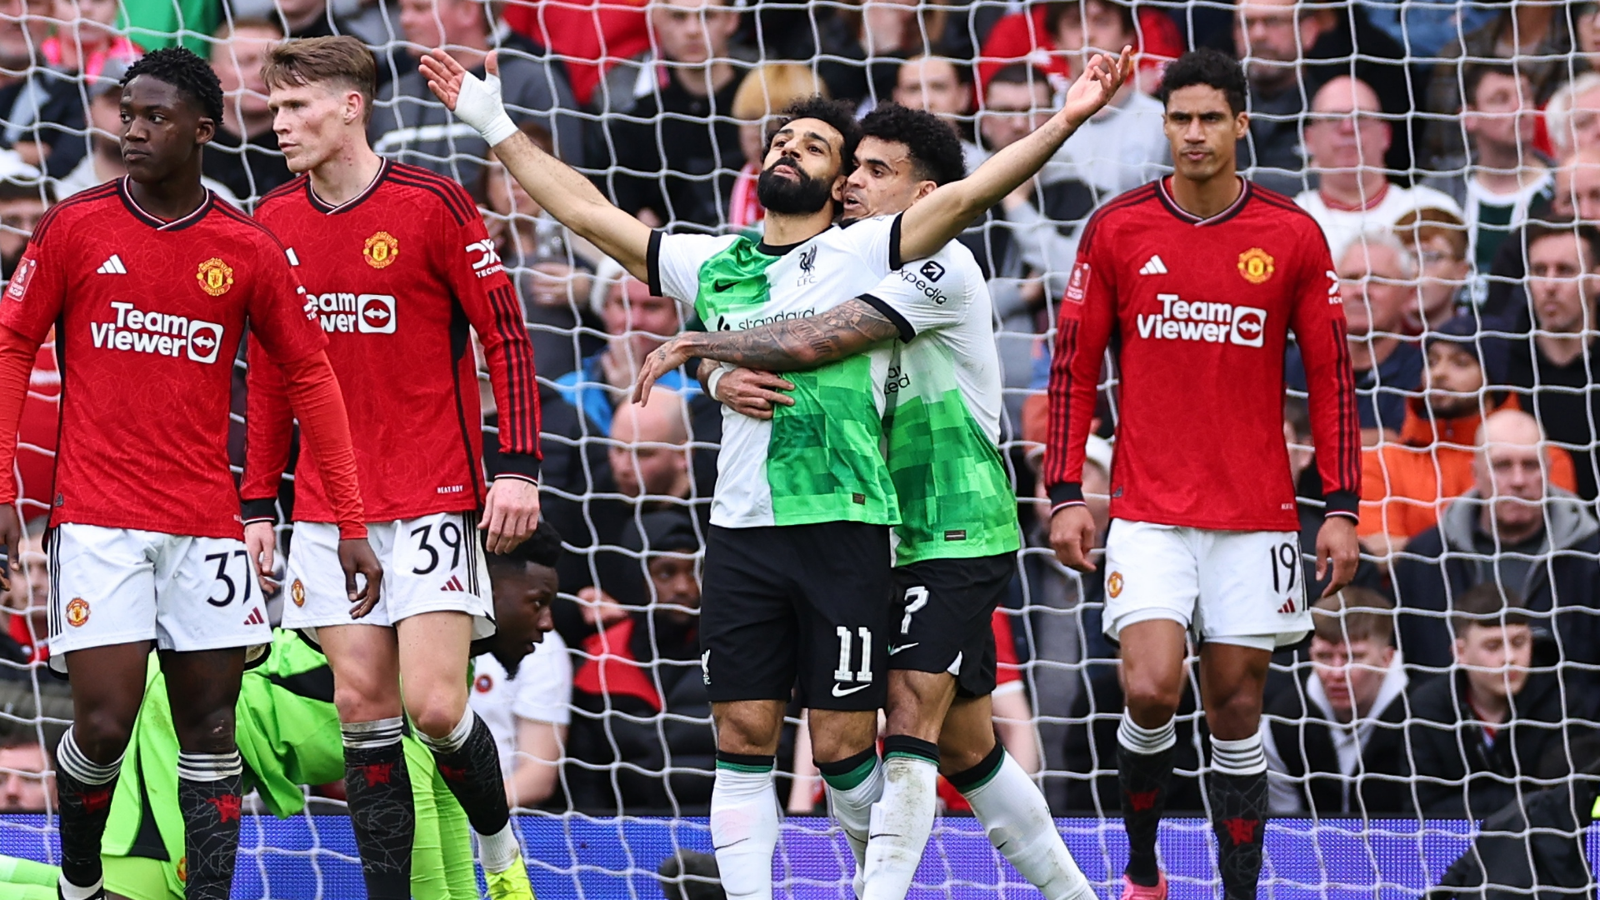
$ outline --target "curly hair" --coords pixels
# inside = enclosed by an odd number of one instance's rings
[[[490,569],[504,567],[520,572],[526,565],[531,564],[552,568],[557,564],[563,552],[562,537],[555,527],[546,521],[541,521],[533,535],[506,554],[488,553],[485,561]],[[466,540],[474,539],[467,535]]]
[[[805,118],[817,119],[837,130],[843,138],[841,150],[841,174],[849,174],[854,169],[854,155],[861,136],[861,127],[855,117],[853,107],[846,101],[832,100],[816,95],[790,104],[782,110],[780,120],[773,128],[773,132],[780,130],[794,120]]]
[[[911,109],[892,103],[884,103],[877,106],[861,120],[862,136],[905,145],[912,161],[914,174],[918,180],[930,180],[941,186],[966,177],[965,162],[959,136],[948,123],[928,111]]]
[[[1243,67],[1239,61],[1215,49],[1203,48],[1183,54],[1166,68],[1161,84],[1154,96],[1166,106],[1174,92],[1185,87],[1200,85],[1212,87],[1223,92],[1232,113],[1236,115],[1246,109],[1247,82]]]
[[[186,48],[176,47],[152,51],[132,64],[123,76],[120,85],[125,87],[136,77],[147,76],[177,88],[196,104],[202,114],[220,125],[223,119],[224,102],[222,89],[218,77],[207,62]]]

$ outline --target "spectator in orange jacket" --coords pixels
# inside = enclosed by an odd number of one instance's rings
[[[1500,383],[1497,345],[1490,339],[1479,339],[1476,321],[1470,316],[1457,316],[1442,324],[1427,337],[1424,396],[1410,399],[1399,442],[1386,442],[1364,450],[1361,510],[1358,534],[1368,551],[1381,558],[1402,550],[1410,538],[1436,525],[1445,504],[1474,487],[1472,467],[1476,434],[1484,417],[1512,403],[1503,392],[1483,390],[1486,384]],[[1546,448],[1549,483],[1568,490],[1575,490],[1575,475],[1570,454],[1558,448]]]

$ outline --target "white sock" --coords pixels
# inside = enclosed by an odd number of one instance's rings
[[[719,758],[715,772],[709,823],[722,886],[729,900],[771,900],[773,891],[772,869],[779,828],[779,809],[774,784],[772,757],[766,757],[766,767],[741,763],[729,763]]]
[[[859,767],[848,772],[831,775],[824,771],[823,776],[832,814],[841,827],[854,857],[855,867],[853,886],[857,897],[861,897],[864,888],[865,868],[865,857],[870,829],[872,807],[882,797],[884,789],[884,766],[880,763],[875,746],[861,765],[870,765],[870,770],[852,788],[835,788],[835,781],[848,781],[859,776]],[[819,763],[819,771],[825,767]]]
[[[1094,895],[1087,880],[1067,850],[1052,818],[1044,796],[1016,761],[1002,751],[1002,760],[996,771],[985,780],[963,792],[994,846],[1024,878],[1039,889],[1046,900],[1093,900]]]
[[[1122,716],[1117,733],[1118,743],[1123,747],[1137,754],[1146,755],[1158,753],[1174,747],[1176,743],[1175,719],[1169,719],[1165,724],[1154,729],[1146,729],[1134,722],[1129,712],[1125,710]]]
[[[521,852],[520,845],[510,822],[494,835],[477,835],[480,854],[480,861],[486,873],[497,873],[506,871],[516,862]]]
[[[1214,772],[1225,775],[1246,776],[1259,774],[1268,770],[1261,733],[1259,731],[1249,737],[1238,740],[1223,740],[1211,735],[1210,742],[1212,749],[1212,767]]]
[[[915,740],[892,737],[885,741],[884,783],[882,799],[872,807],[870,836],[866,856],[865,890],[860,900],[905,900],[932,830],[937,802],[937,747],[918,739],[919,753],[894,752],[896,740]]]

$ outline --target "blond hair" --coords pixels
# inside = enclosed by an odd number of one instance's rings
[[[748,122],[757,122],[784,109],[794,102],[818,95],[828,98],[827,87],[806,65],[795,63],[768,63],[751,70],[741,83],[734,96],[730,111],[733,118]]]
[[[269,89],[299,85],[334,84],[357,91],[362,95],[364,121],[369,120],[376,91],[376,61],[370,49],[355,38],[347,36],[330,36],[287,40],[272,46],[262,72],[263,80]]]

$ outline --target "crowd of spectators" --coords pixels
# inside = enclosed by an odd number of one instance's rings
[[[1084,220],[1111,197],[1161,175],[1170,161],[1155,89],[1165,63],[1189,47],[1216,46],[1245,60],[1251,118],[1240,165],[1258,184],[1290,196],[1327,234],[1348,326],[1364,449],[1358,585],[1315,604],[1315,634],[1275,660],[1266,717],[1274,811],[1290,815],[1481,816],[1582,766],[1571,752],[1600,732],[1600,390],[1600,3],[1535,0],[1448,4],[1258,0],[1197,4],[1108,0],[846,0],[810,4],[762,0],[0,0],[0,276],[8,276],[49,205],[119,174],[117,80],[145,50],[180,42],[210,58],[229,100],[204,164],[211,190],[242,207],[292,177],[278,151],[259,67],[267,47],[282,38],[352,33],[374,48],[381,82],[370,134],[380,153],[456,177],[476,198],[521,297],[536,349],[544,416],[544,515],[566,538],[551,637],[516,671],[483,658],[472,697],[502,744],[508,789],[517,806],[602,813],[704,813],[714,748],[698,653],[699,570],[720,437],[720,408],[689,372],[668,375],[645,407],[627,401],[641,359],[693,319],[545,215],[474,133],[437,104],[415,69],[420,52],[444,44],[475,73],[496,49],[508,109],[532,140],[585,172],[625,210],[653,226],[715,232],[759,226],[754,184],[767,123],[791,100],[818,92],[868,109],[889,100],[935,112],[960,134],[969,169],[1040,125],[1092,51],[1136,47],[1139,73],[1047,165],[962,237],[989,278],[1006,390],[1004,433],[1025,541],[1012,597],[997,615],[1005,694],[996,726],[1012,753],[1037,772],[1057,813],[1116,814],[1115,730],[1122,703],[1115,650],[1099,631],[1100,577],[1070,574],[1049,556],[1038,471],[1051,328]],[[18,474],[34,536],[0,633],[0,683],[29,683],[47,648],[38,519],[49,509],[59,377],[49,344],[38,360],[22,427]],[[37,733],[0,708],[0,767],[5,809],[42,805],[50,789]],[[1297,352],[1290,349],[1284,424],[1309,549],[1321,504]],[[1205,727],[1191,683],[1181,710],[1173,810],[1201,807]],[[1109,366],[1084,481],[1103,533],[1118,421],[1114,369]],[[802,712],[785,738],[795,812],[814,807]],[[492,443],[495,409],[485,390],[486,429]]]

